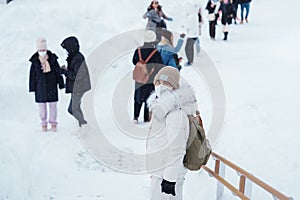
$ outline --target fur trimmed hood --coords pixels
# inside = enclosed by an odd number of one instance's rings
[[[149,108],[152,113],[152,116],[159,121],[163,121],[166,116],[169,113],[176,110],[183,110],[187,115],[191,115],[195,113],[198,108],[197,100],[193,88],[186,82],[181,79],[180,81],[180,85],[179,89],[175,90],[167,90],[169,89],[162,91],[160,95],[155,91],[151,94],[147,101],[148,105]]]

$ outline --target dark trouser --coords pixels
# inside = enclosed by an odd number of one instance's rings
[[[81,98],[82,98],[84,93],[73,93],[71,96],[71,98],[70,103],[68,108],[68,112],[76,118],[79,122],[79,124],[83,124],[87,122],[85,120],[83,114],[83,113],[80,107],[81,103]]]
[[[215,25],[215,21],[209,21],[209,33],[211,38],[215,38],[215,28],[216,30]]]
[[[249,12],[250,8],[250,3],[242,3],[241,6],[241,21],[245,20],[244,19],[244,9],[246,9],[246,12],[245,19],[249,18],[248,17]]]
[[[185,52],[187,57],[187,59],[189,63],[193,63],[194,55],[194,44],[197,39],[198,38],[188,38],[186,44],[185,48]]]
[[[144,121],[149,121],[149,109],[147,104],[147,100],[148,98],[154,90],[154,85],[152,84],[146,84],[139,87],[135,90],[134,99],[134,118],[138,118],[140,113],[141,108],[143,104],[144,103],[145,103],[144,108]]]
[[[136,120],[139,116],[141,108],[143,104],[141,103],[134,102],[134,118],[136,118]],[[149,109],[146,102],[145,101],[144,112],[144,121],[149,121]]]
[[[237,15],[238,7],[238,3],[237,3],[233,5],[234,7],[234,12],[233,17],[235,24],[236,22]]]

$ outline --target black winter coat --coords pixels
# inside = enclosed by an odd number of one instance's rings
[[[153,83],[155,75],[159,72],[159,70],[165,66],[163,63],[160,53],[157,51],[149,61],[146,66],[149,73],[152,69],[154,66],[154,70],[149,79],[147,83],[147,84],[152,83]],[[145,61],[147,58],[152,52],[152,51],[156,49],[155,45],[151,43],[145,43],[141,48],[141,55],[143,60]],[[139,60],[138,49],[136,49],[132,60],[133,64],[136,65]],[[136,82],[135,87],[136,89],[144,84]]]
[[[60,69],[59,65],[57,61],[58,57],[50,51],[47,51],[48,59],[51,69],[51,71],[47,73],[43,73],[42,67],[40,62],[38,53],[36,52],[29,60],[31,63],[29,83],[29,92],[35,92],[35,101],[38,103],[53,102],[57,102],[58,100],[58,91],[57,86],[58,84],[60,89],[64,88],[64,83],[63,78],[60,73]]]
[[[221,22],[224,26],[225,25],[227,24],[225,23],[232,24],[232,19],[235,14],[234,8],[233,4],[232,4],[229,2],[225,4],[226,3],[222,2],[220,8],[221,12],[222,10],[222,15]]]
[[[216,9],[216,5],[215,4],[212,8],[211,5],[212,4],[210,0],[209,0],[206,6],[206,11],[207,9],[209,14],[214,13],[215,9]]]
[[[66,93],[83,93],[91,89],[90,77],[89,74],[87,66],[85,60],[84,56],[79,52],[76,53],[76,54],[67,58],[68,65],[67,69],[65,73],[66,79]],[[76,79],[76,87],[74,87],[75,81]]]
[[[250,0],[240,0],[240,3],[250,3],[252,1]]]

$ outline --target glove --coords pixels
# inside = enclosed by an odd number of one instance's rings
[[[66,74],[66,67],[63,65],[64,66],[60,67],[60,74]]]
[[[185,33],[181,33],[180,36],[180,38],[184,38],[185,37]]]
[[[171,194],[174,196],[176,196],[175,190],[175,186],[176,182],[170,182],[164,179],[163,180],[161,184],[161,189],[162,193]]]
[[[173,21],[173,18],[170,17],[166,20],[170,21]]]
[[[63,84],[59,84],[59,89],[64,89],[66,87],[64,82]]]

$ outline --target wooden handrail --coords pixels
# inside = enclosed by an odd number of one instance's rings
[[[213,176],[220,182],[229,189],[233,192],[243,200],[250,200],[249,198],[242,193],[228,182],[216,173],[207,167],[206,166],[202,166],[203,169],[207,171],[207,172]]]
[[[215,168],[216,172],[214,172],[205,166],[202,166],[203,170],[204,169],[227,187],[230,189],[240,197],[238,193],[237,194],[236,189],[238,191],[243,194],[244,193],[244,189],[246,178],[250,180],[270,193],[281,200],[290,200],[293,198],[289,197],[288,197],[267,184],[251,174],[219,155],[213,152],[212,151],[212,156],[217,159],[216,162]],[[233,190],[223,181],[221,181],[218,175],[219,167],[220,164],[219,161],[223,162],[226,165],[230,167],[238,172],[242,175],[240,179],[240,185],[239,190],[235,188],[234,187],[235,190]]]

